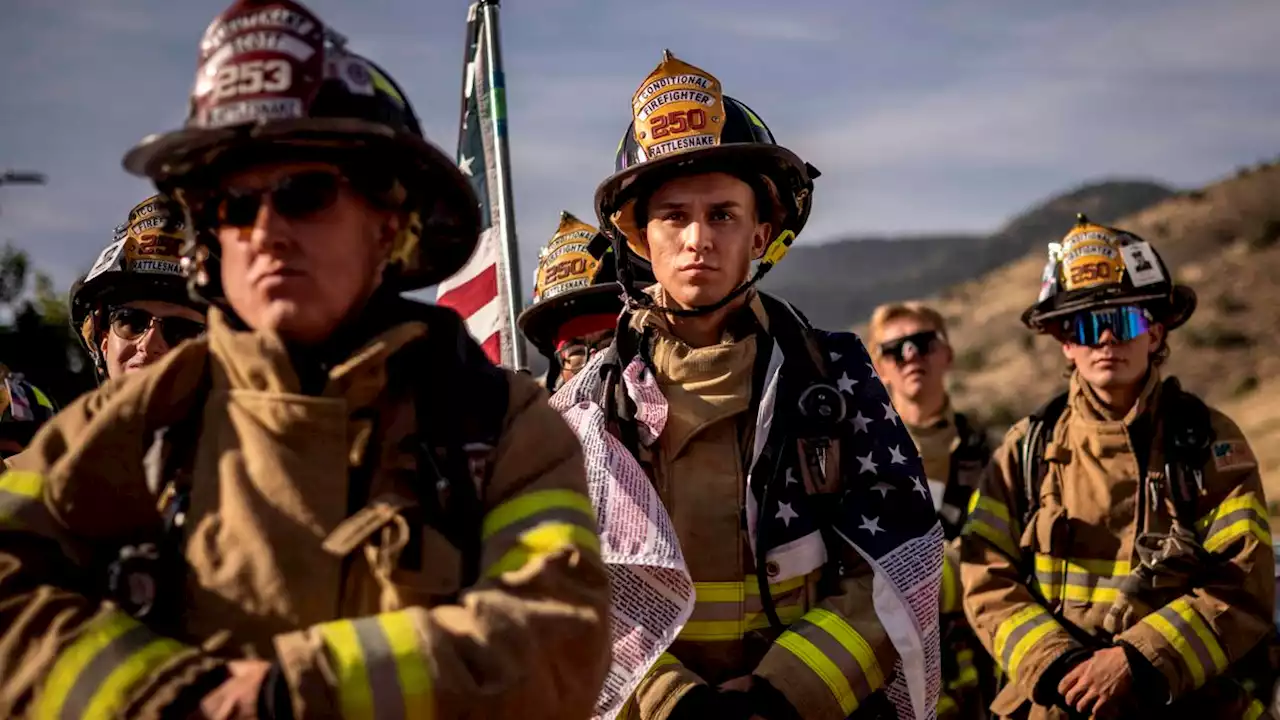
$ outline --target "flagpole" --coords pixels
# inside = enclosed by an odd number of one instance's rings
[[[510,328],[511,356],[511,369],[518,370],[527,368],[525,344],[517,328],[517,318],[521,310],[523,296],[518,265],[519,256],[513,211],[508,146],[505,88],[505,81],[499,44],[498,13],[499,0],[480,0],[480,8],[483,13],[485,60],[490,88],[496,173],[498,179],[495,197],[501,237],[502,263],[504,272],[501,280],[505,285],[508,316],[506,326]]]

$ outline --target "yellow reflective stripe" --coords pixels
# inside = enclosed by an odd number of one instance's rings
[[[994,644],[995,654],[1010,678],[1016,680],[1018,668],[1027,651],[1046,635],[1059,627],[1050,614],[1041,606],[1032,604],[1020,609],[998,626]]]
[[[600,551],[599,538],[594,531],[574,524],[555,522],[547,522],[521,534],[515,546],[509,550],[485,572],[486,577],[493,577],[522,568],[529,563],[571,547],[588,550],[598,555]]]
[[[766,613],[746,613],[741,620],[689,621],[678,636],[680,640],[693,641],[720,641],[741,639],[747,632],[765,629],[771,626]],[[802,605],[776,607],[776,612],[781,623],[789,626],[803,617],[806,611]]]
[[[34,709],[35,717],[115,717],[121,712],[132,689],[166,661],[187,649],[182,643],[157,635],[129,616],[119,611],[112,611],[89,622],[82,633],[60,652],[44,683]]]
[[[1050,572],[1062,572],[1085,573],[1105,577],[1125,576],[1131,572],[1131,562],[1123,560],[1108,560],[1071,558],[1066,560],[1043,554],[1035,554],[1035,566],[1037,571]]]
[[[940,693],[936,709],[937,715],[943,715],[949,713],[958,712],[959,708],[955,700],[945,693]]]
[[[405,106],[405,100],[401,94],[389,80],[388,78],[375,68],[371,66],[366,66],[375,88],[384,93],[401,106]]]
[[[51,400],[38,388],[34,386],[29,386],[35,396],[37,404],[50,410],[54,410],[54,406]]]
[[[1207,649],[1216,671],[1220,673],[1226,670],[1228,662],[1224,652],[1216,637],[1209,628],[1200,614],[1187,600],[1181,598],[1170,603],[1169,608],[1183,618]]]
[[[41,499],[44,482],[43,476],[36,472],[13,470],[0,474],[0,491],[14,495],[34,500]]]
[[[940,611],[945,614],[958,612],[962,609],[960,603],[960,581],[956,558],[950,554],[944,553],[942,583],[941,604]]]
[[[695,601],[700,602],[742,602],[745,598],[745,582],[695,582]]]
[[[985,496],[976,491],[970,497],[966,524],[962,532],[964,534],[973,534],[983,538],[1010,557],[1015,558],[1019,556],[1009,512],[1006,506],[993,498]]]
[[[418,631],[411,618],[406,612],[381,613],[377,618],[395,660],[396,672],[404,702],[404,717],[427,720],[434,717],[434,702],[432,678],[424,656],[418,645]]]
[[[158,638],[133,654],[128,660],[118,666],[103,682],[84,711],[83,718],[105,718],[117,716],[127,702],[129,690],[167,660],[186,649],[182,643],[168,638]]]
[[[871,687],[877,689],[884,686],[885,682],[883,674],[873,650],[866,640],[842,618],[833,612],[820,608],[815,608],[804,616],[805,620],[821,628],[837,640],[853,657],[861,668]]]
[[[351,720],[358,718],[372,718],[374,709],[372,688],[369,682],[363,648],[357,636],[355,628],[351,621],[337,621],[319,625],[318,629],[325,641],[332,660],[333,670],[337,678],[337,686],[343,719]]]
[[[41,718],[55,718],[62,714],[62,706],[83,671],[95,657],[114,640],[138,624],[130,617],[117,611],[113,611],[105,616],[91,622],[83,633],[60,653],[48,676],[36,704],[35,716]]]
[[[418,630],[409,611],[400,611],[351,620],[340,620],[315,626],[325,643],[336,680],[342,718],[433,718],[434,712],[433,681],[427,661],[418,643]]]
[[[482,538],[487,539],[496,533],[513,524],[527,519],[539,513],[555,509],[566,509],[580,512],[588,518],[592,527],[595,527],[595,512],[588,497],[578,492],[570,490],[542,490],[522,494],[501,504],[485,515],[482,525]]]
[[[1242,720],[1258,720],[1266,710],[1265,706],[1259,700],[1255,698],[1242,716]]]
[[[1141,622],[1147,624],[1158,632],[1170,643],[1183,659],[1193,678],[1194,686],[1198,688],[1204,683],[1205,677],[1204,669],[1186,638],[1162,615],[1154,613],[1144,618]]]
[[[816,674],[829,688],[846,716],[858,708],[858,701],[847,679],[832,660],[826,657],[813,643],[796,633],[787,632],[782,634],[775,644],[788,650]]]
[[[1229,546],[1240,537],[1251,533],[1263,544],[1270,544],[1269,513],[1255,492],[1249,492],[1242,495],[1229,498],[1196,523],[1201,535],[1207,536],[1203,544],[1207,551],[1216,552]]]
[[[1064,559],[1044,554],[1036,554],[1034,559],[1037,585],[1046,599],[1094,603],[1115,603],[1119,597],[1118,581],[1131,573],[1131,563],[1126,560],[1087,559],[1077,558]]]

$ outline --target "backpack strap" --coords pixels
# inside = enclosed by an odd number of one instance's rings
[[[959,536],[965,523],[969,501],[977,487],[976,482],[980,470],[989,462],[991,453],[985,434],[975,429],[964,414],[955,413],[954,420],[958,437],[958,442],[950,457],[949,470],[939,515],[947,540]],[[962,469],[971,469],[975,471],[962,473]]]
[[[1048,465],[1045,455],[1045,449],[1059,419],[1065,410],[1068,402],[1068,392],[1063,392],[1048,401],[1031,415],[1027,433],[1018,447],[1019,468],[1021,472],[1021,493],[1015,493],[1015,501],[1021,503],[1018,512],[1021,521],[1021,526],[1025,528],[1038,508],[1041,488],[1048,473]]]
[[[1171,497],[1177,521],[1185,528],[1194,531],[1197,515],[1198,500],[1204,492],[1203,468],[1208,461],[1214,437],[1208,407],[1198,397],[1182,390],[1178,379],[1171,377],[1163,381],[1160,404],[1162,416],[1166,419],[1163,432],[1165,465],[1165,474],[1168,479]]]
[[[399,367],[412,387],[416,429],[412,442],[418,473],[418,497],[422,510],[421,522],[411,523],[411,531],[417,533],[423,524],[436,528],[462,555],[462,587],[470,587],[479,577],[483,504],[492,470],[492,464],[509,405],[509,383],[505,371],[491,364],[478,345],[467,334],[455,313],[432,307],[425,309],[430,332],[405,352]],[[425,562],[410,551],[401,560],[406,564]],[[411,538],[407,550],[421,547]]]

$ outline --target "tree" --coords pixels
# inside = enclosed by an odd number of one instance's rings
[[[94,386],[93,369],[69,323],[69,310],[64,294],[57,292],[50,277],[39,271],[33,272],[27,254],[6,243],[0,253],[0,361],[14,371],[23,373],[28,379],[62,406]]]

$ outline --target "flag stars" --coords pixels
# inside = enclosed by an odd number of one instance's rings
[[[859,409],[858,413],[850,420],[855,425],[855,433],[869,433],[868,426],[872,421],[864,416]]]
[[[913,491],[918,492],[927,499],[930,498],[930,494],[923,484],[921,478],[917,477],[912,477],[913,487]]]
[[[837,362],[841,359],[842,355],[836,352],[829,352],[829,358],[831,362]]]
[[[869,518],[861,515],[862,523],[858,528],[868,531],[873,538],[878,532],[886,532],[879,526],[879,517]]]
[[[856,457],[860,464],[859,473],[871,473],[873,474],[877,472],[877,466],[873,459],[873,453],[869,452],[867,456],[863,457]]]
[[[798,513],[793,510],[790,503],[785,503],[779,502],[779,510],[775,517],[782,520],[784,522],[784,526],[789,528],[789,524],[790,520],[798,517]]]
[[[879,491],[882,495],[882,499],[887,497],[887,493],[896,489],[888,483],[882,481],[869,488],[873,491]]]
[[[786,471],[785,476],[785,480],[784,487],[794,483],[798,483],[799,481],[794,475],[793,468],[788,467]]]
[[[899,421],[899,416],[891,403],[882,403],[882,406],[885,412],[884,420],[888,421],[897,422]]]
[[[841,393],[846,393],[853,394],[853,389],[858,383],[857,381],[849,377],[847,372],[844,372],[837,381],[837,385]]]
[[[900,446],[894,446],[890,448],[891,458],[890,460],[891,464],[905,464],[906,458],[900,451]]]
[[[466,157],[464,154],[462,158],[459,162],[458,166],[461,172],[468,177],[472,177],[473,173],[472,164],[476,158],[472,157]]]

